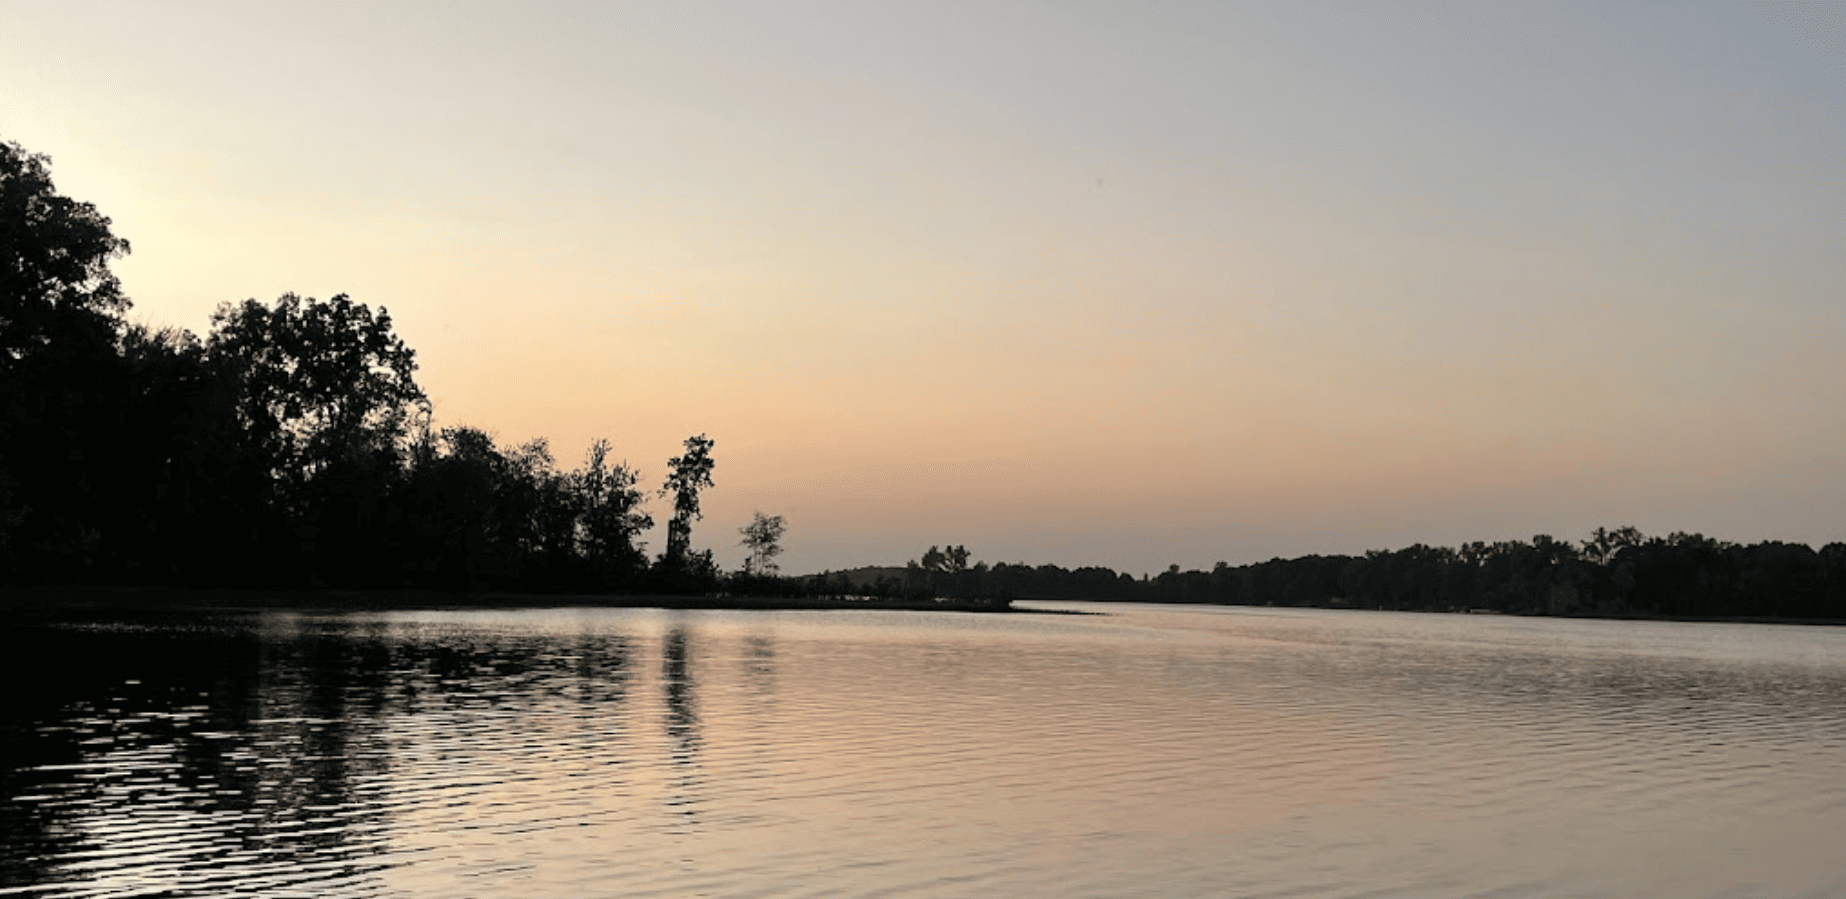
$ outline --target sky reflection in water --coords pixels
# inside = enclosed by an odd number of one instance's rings
[[[585,610],[183,617],[75,622],[6,631],[14,667],[25,645],[74,662],[67,677],[11,675],[38,687],[10,698],[0,765],[0,890],[42,896],[585,896],[682,895],[1349,896],[1798,896],[1846,893],[1846,869],[1831,844],[1846,820],[1846,631],[1822,628],[1569,621],[1291,610],[1107,607],[1110,617]]]

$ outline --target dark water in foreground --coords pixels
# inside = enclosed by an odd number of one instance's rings
[[[1525,619],[1327,611],[1093,606],[1109,617],[963,615],[943,613],[560,611],[220,615],[80,622],[4,631],[9,678],[0,748],[0,896],[888,897],[1846,897],[1846,629]],[[56,654],[52,672],[22,667],[25,652]]]

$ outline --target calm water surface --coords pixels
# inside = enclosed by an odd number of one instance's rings
[[[211,615],[78,621],[3,629],[9,677],[0,744],[0,896],[615,897],[1846,897],[1846,629],[1581,621],[1326,611],[1061,604],[1107,616],[608,610]],[[59,661],[48,672],[18,662],[48,651]]]

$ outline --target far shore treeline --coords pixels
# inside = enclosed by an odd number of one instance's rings
[[[1138,578],[1101,567],[1066,569],[1055,565],[967,564],[963,548],[936,549],[903,568],[865,569],[828,575],[839,592],[845,583],[877,586],[888,592],[925,592],[946,596],[1087,599],[1144,602],[1373,609],[1438,612],[1487,612],[1551,616],[1828,619],[1846,622],[1846,543],[1833,542],[1818,551],[1804,544],[1773,542],[1739,545],[1685,533],[1648,537],[1630,526],[1612,530],[1600,528],[1579,544],[1539,535],[1529,541],[1475,542],[1456,548],[1419,545],[1358,555],[1314,555],[1235,566],[1220,561],[1211,571],[1170,569],[1156,576]]]
[[[742,531],[752,556],[742,571],[726,573],[692,543],[702,492],[714,486],[715,441],[698,434],[667,465],[657,495],[671,501],[665,548],[651,558],[640,536],[653,526],[641,475],[598,440],[574,467],[561,466],[543,439],[506,447],[473,426],[438,426],[416,376],[416,354],[394,333],[389,313],[342,296],[221,304],[204,336],[127,322],[129,303],[108,265],[130,249],[94,207],[56,194],[46,158],[0,140],[0,585],[100,585],[205,588],[416,590],[964,599],[1003,609],[1013,597],[1541,614],[1846,619],[1846,543],[1732,545],[1696,535],[1645,536],[1630,528],[1600,530],[1578,544],[1551,539],[1308,557],[1137,578],[1104,568],[971,563],[965,547],[935,548],[907,566],[785,578],[775,571],[784,522],[761,514]]]

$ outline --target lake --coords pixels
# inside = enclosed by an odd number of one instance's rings
[[[1321,610],[1037,603],[1030,607],[1106,615],[668,611],[637,609],[117,615],[2,628],[9,686],[0,738],[0,894],[57,897],[1091,897],[1846,897],[1846,628],[1573,620]]]

